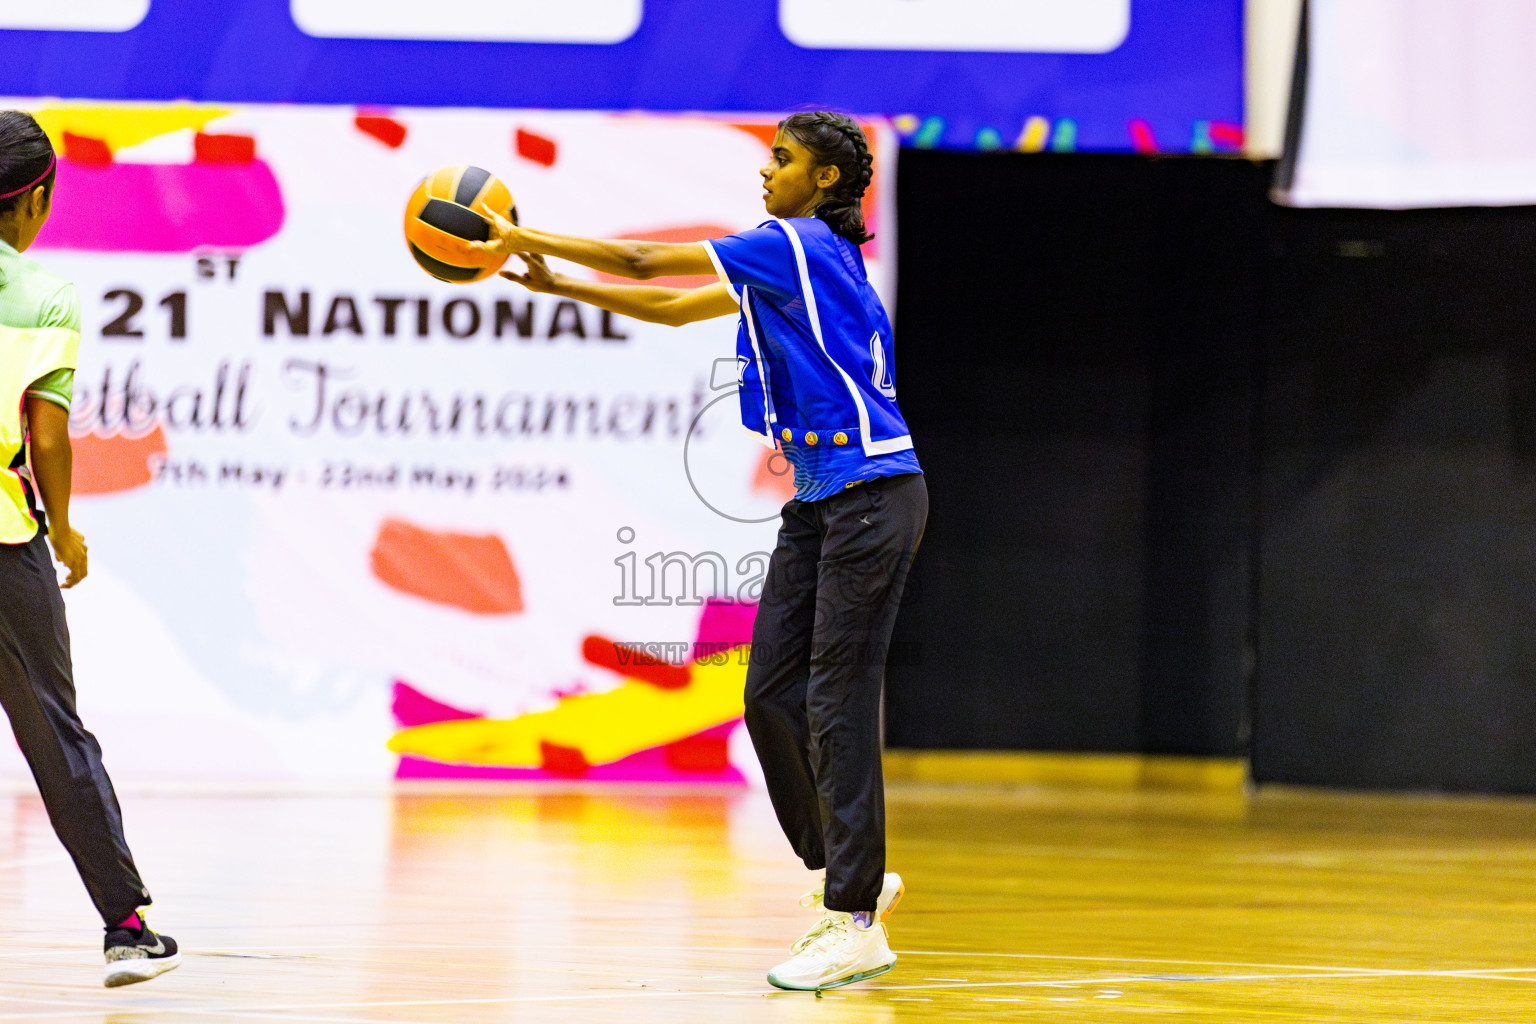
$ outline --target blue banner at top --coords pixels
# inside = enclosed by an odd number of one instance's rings
[[[1243,97],[1242,0],[732,0],[75,0],[0,11],[0,94],[77,99],[333,104],[670,111],[773,112],[820,106],[891,117],[908,145],[989,149],[1199,152],[1240,148]]]

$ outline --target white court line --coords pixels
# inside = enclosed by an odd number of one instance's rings
[[[348,1017],[297,1016],[293,1015],[272,1016],[253,1011],[231,1010],[199,1010],[199,1015],[206,1017],[287,1021],[296,1024],[369,1024],[370,1018]],[[47,1013],[16,1015],[0,1014],[0,1021],[44,1021],[64,1019],[79,1019],[80,1011],[69,1010]],[[106,1012],[136,1015],[167,1012],[163,1007],[155,1007],[142,1009],[118,1007],[105,1010]],[[390,1024],[441,1024],[441,1021],[395,1019]],[[94,1012],[101,1012],[105,1008],[93,1007]]]
[[[38,999],[11,995],[6,997],[7,1001],[15,1003],[28,1003],[54,1007],[71,1007],[87,1009],[94,1008],[92,1004],[81,1002],[75,1002],[56,999]],[[15,1020],[30,1019],[40,1016],[56,1016],[58,1012],[51,1012],[46,1014],[27,1012],[5,1012],[0,1014],[0,1020]]]
[[[587,944],[571,944],[567,946],[553,946],[543,943],[413,943],[408,946],[368,943],[290,943],[283,946],[211,946],[206,949],[182,949],[188,956],[267,952],[298,956],[302,950],[329,949],[388,950],[402,953],[412,953],[419,949],[500,949],[511,950],[534,949],[582,949],[603,952],[636,952],[635,946],[591,946]],[[783,946],[644,946],[640,952],[689,953],[777,953]],[[10,953],[0,952],[0,958],[7,956],[50,956],[60,953],[80,952],[84,947],[65,946],[52,949]],[[971,956],[973,953],[936,953],[943,956]]]
[[[0,861],[0,870],[48,865],[58,863],[68,863],[68,857],[64,854],[59,854],[7,861]]]
[[[1181,976],[1130,975],[1073,979],[998,981],[931,985],[880,985],[880,991],[924,991],[964,989],[1019,987],[1066,987],[1108,985],[1127,985],[1138,982],[1189,984],[1209,984],[1242,981],[1267,981],[1412,977],[1432,977],[1530,981],[1536,979],[1506,976],[1506,972],[1531,971],[1531,968],[1486,968],[1427,970],[1391,969],[1369,970],[1347,969],[1339,970],[1321,969],[1307,973],[1271,974]]]
[[[278,945],[223,945],[201,949],[182,948],[187,956],[267,952],[291,955],[296,959],[310,951],[386,951],[410,953],[420,950],[503,950],[507,951],[550,950],[636,953],[634,945],[553,944],[533,943],[427,943],[410,945],[365,943],[293,943]],[[895,949],[897,955],[972,958],[980,957],[1078,962],[1163,964],[1182,966],[1229,967],[1305,971],[1375,971],[1379,968],[1312,964],[1284,964],[1103,956],[1082,956],[992,952]],[[744,954],[777,953],[781,947],[683,946],[665,946],[647,945],[642,952],[668,952],[714,954]],[[40,956],[73,951],[67,948],[48,952],[0,953],[0,958],[11,956]],[[1536,971],[1536,967],[1498,969],[1513,971]]]
[[[1249,968],[1306,972],[1354,972],[1373,977],[1382,968],[1319,964],[1288,964],[1099,956],[1086,956],[960,951],[908,950],[896,949],[898,956],[975,957],[1122,964],[1158,964],[1176,966]],[[376,944],[315,944],[239,946],[226,946],[205,950],[183,950],[188,955],[273,951],[297,955],[301,951],[324,950],[390,951],[406,953],[418,950],[576,950],[598,952],[606,951],[635,953],[633,945],[596,946],[588,944],[553,945],[488,943],[484,944],[443,943],[405,946]],[[777,953],[781,947],[673,946],[646,946],[644,951],[713,954],[742,954]],[[1487,971],[1536,972],[1536,967],[1483,968]]]
[[[297,1024],[369,1024],[369,1018],[351,1017],[330,1017],[285,1015],[280,1017],[267,1016],[253,1012],[241,1011],[206,1010],[198,1012],[205,1017],[215,1017],[288,1021]],[[65,1019],[78,1020],[82,1014],[80,1010],[64,1010],[55,1012],[18,1015],[0,1014],[0,1021],[45,1021]],[[107,1009],[106,1013],[144,1014],[165,1012],[161,1007],[144,1009],[128,1008]],[[391,1024],[441,1024],[440,1021],[394,1019]],[[103,1012],[104,1008],[96,1007],[92,1012]]]
[[[361,1024],[359,1018],[318,1016],[315,1011],[363,1011],[413,1007],[504,1006],[550,1003],[574,1003],[642,999],[678,999],[756,997],[773,994],[758,985],[748,989],[637,992],[633,990],[459,999],[435,999],[299,1004],[254,1007],[199,1005],[153,1007],[158,1013],[311,1022],[315,1024]],[[1454,969],[1382,969],[1339,967],[1328,968],[1279,965],[1285,974],[1212,975],[1196,977],[1167,977],[1136,975],[903,985],[882,985],[865,990],[871,992],[934,992],[944,990],[970,990],[1121,985],[1150,982],[1200,984],[1266,981],[1428,977],[1460,978],[1478,980],[1536,981],[1519,975],[1536,972],[1534,967]],[[97,1003],[12,996],[21,1001],[58,1010],[0,1015],[0,1021],[43,1020],[75,1015],[79,1008],[102,1009]],[[1159,963],[1187,966],[1217,966],[1216,962],[1005,954],[944,953],[925,951],[916,955],[976,956]],[[453,945],[438,948],[515,948],[490,945]],[[702,952],[721,952],[720,947],[671,947]],[[402,950],[399,946],[371,947],[351,945],[336,948],[380,948]],[[19,986],[0,982],[0,991]],[[554,947],[593,950],[590,946]]]
[[[983,957],[1082,962],[1164,964],[1181,966],[1257,968],[1277,970],[1346,972],[1376,972],[1379,968],[1332,965],[1306,965],[1144,958],[1034,954],[987,952],[963,952],[896,950],[897,955],[920,956]],[[1508,967],[1479,969],[1505,971],[1536,971],[1536,967]]]
[[[760,997],[774,993],[757,986],[747,989],[674,991],[619,991],[454,999],[434,999],[276,1005],[262,1007],[158,1006],[153,1009],[162,1014],[194,1014],[245,1017],[275,1020],[336,1020],[356,1024],[356,1018],[294,1017],[298,1012],[475,1006],[495,1006],[612,1001],[631,999],[690,999],[710,997]],[[866,993],[1021,988],[1050,988],[1157,983],[1202,984],[1265,981],[1427,977],[1466,978],[1481,980],[1532,980],[1504,978],[1500,972],[1531,971],[1530,967],[1440,970],[1382,969],[1363,973],[1356,970],[1334,971],[1323,970],[1302,974],[1215,975],[1196,977],[1163,977],[1143,975],[974,982],[933,985],[883,985],[866,989]]]
[[[265,1020],[311,1022],[331,1024],[366,1024],[366,1018],[319,1016],[302,1011],[371,1010],[410,1007],[426,1008],[439,1007],[510,1005],[575,1001],[607,1001],[632,998],[760,997],[771,993],[762,988],[738,990],[707,990],[672,992],[637,992],[580,993],[567,995],[444,1000],[397,1001],[256,1007],[177,1006],[157,1005],[140,1010],[132,1006],[111,1007],[118,1013],[147,1013],[229,1017]],[[97,1004],[60,1001],[51,1005],[71,1008],[50,1013],[0,1014],[0,1020],[44,1020],[67,1016],[79,1016],[76,1007],[88,1006],[97,1011],[108,1009]],[[393,1018],[394,1024],[441,1024],[435,1021],[410,1021]],[[47,1005],[45,1000],[27,1000]]]

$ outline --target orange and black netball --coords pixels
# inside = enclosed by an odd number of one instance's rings
[[[486,279],[502,267],[508,256],[476,251],[468,243],[489,240],[492,211],[515,222],[516,218],[512,197],[507,187],[486,170],[469,164],[441,168],[422,180],[410,197],[405,212],[404,231],[411,254],[424,270],[439,279],[460,284]]]

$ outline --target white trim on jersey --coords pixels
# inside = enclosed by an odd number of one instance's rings
[[[773,434],[773,426],[778,421],[773,406],[771,389],[767,365],[763,357],[755,325],[755,317],[750,300],[750,289],[742,288],[741,293],[742,317],[746,324],[758,370],[763,393],[765,419],[763,431],[759,435],[770,449],[777,449],[777,442]]]
[[[701,241],[720,281],[724,284],[732,298],[741,306],[743,298],[730,280],[728,275],[713,246],[709,240]]]
[[[754,323],[750,305],[748,289],[743,288],[738,291],[733,285],[710,240],[701,240],[702,244],[713,265],[720,280],[741,309],[742,318],[746,325],[763,389],[765,419],[762,431],[751,430],[754,435],[762,439],[769,448],[777,450],[777,444],[773,434],[773,426],[776,422],[766,364],[763,358]]]
[[[910,434],[879,441],[870,439],[870,421],[867,407],[856,383],[828,352],[822,331],[816,301],[809,274],[808,262],[800,239],[792,225],[784,219],[775,218],[785,232],[792,246],[812,332],[823,352],[842,378],[855,404],[858,414],[861,443],[865,456],[888,454],[911,449],[913,445]]]

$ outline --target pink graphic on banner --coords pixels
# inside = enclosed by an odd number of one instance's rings
[[[70,201],[58,204],[36,243],[39,248],[103,252],[191,252],[202,248],[242,249],[273,238],[283,225],[285,212],[280,187],[270,167],[260,159],[244,163],[204,161],[186,164],[82,163],[66,158],[58,161],[58,188]],[[227,159],[230,142],[204,142],[204,148]]]
[[[742,722],[736,719],[673,744],[647,749],[609,764],[583,767],[572,761],[560,767],[522,768],[443,763],[408,755],[401,756],[396,775],[399,779],[542,781],[565,779],[592,782],[694,783],[705,782],[720,785],[745,785],[746,779],[728,760],[729,736]]]
[[[717,654],[738,646],[750,644],[758,604],[713,598],[707,601],[701,617],[693,655],[695,660]]]
[[[447,721],[471,720],[485,718],[484,713],[464,710],[433,699],[402,681],[396,680],[393,685],[392,714],[401,726],[409,727]]]

